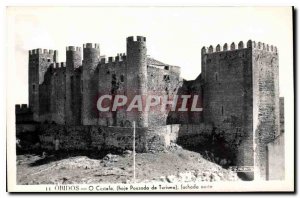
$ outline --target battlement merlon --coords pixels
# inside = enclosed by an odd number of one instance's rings
[[[76,51],[80,52],[81,51],[81,47],[69,46],[67,46],[66,49],[66,51]]]
[[[276,46],[271,45],[260,42],[257,42],[249,40],[246,46],[244,45],[243,41],[239,41],[238,46],[233,42],[231,43],[230,48],[228,51],[228,45],[226,42],[223,46],[223,48],[222,50],[220,44],[217,45],[215,49],[211,44],[208,48],[206,47],[202,47],[201,52],[201,54],[208,54],[224,52],[229,51],[237,50],[250,48],[254,49],[263,50],[277,54],[278,53],[277,48]]]
[[[15,112],[18,113],[30,112],[30,109],[27,104],[16,104],[15,107]]]
[[[66,62],[60,62],[60,68],[62,68],[66,67]]]
[[[140,36],[136,36],[136,40],[134,36],[129,36],[131,37],[127,37],[127,42],[146,42],[146,37]]]
[[[83,44],[83,48],[91,48],[100,49],[100,44],[98,43],[85,43],[87,44]]]
[[[29,55],[44,54],[57,55],[58,53],[58,51],[56,50],[48,49],[50,50],[46,49],[43,49],[39,48],[37,49],[29,50]]]
[[[66,67],[66,62],[61,62],[59,63],[58,62],[50,64],[50,67],[54,69],[61,68],[62,68]]]
[[[124,61],[126,61],[126,54],[124,53],[119,53],[121,54],[116,54],[118,55],[114,57],[102,58],[100,59],[100,63],[101,65],[109,63],[116,63]]]

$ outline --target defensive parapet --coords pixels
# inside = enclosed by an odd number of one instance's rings
[[[100,49],[100,44],[98,43],[85,43],[87,44],[83,44],[83,48],[89,48]]]
[[[100,53],[100,45],[96,43],[92,44],[94,43],[85,43],[87,44],[83,44],[83,60],[88,61],[99,61]]]
[[[66,62],[61,62],[57,63],[54,63],[49,66],[52,67],[54,69],[58,70],[59,69],[66,68]]]
[[[26,123],[34,121],[32,120],[33,116],[31,109],[29,108],[27,104],[19,104],[15,105],[15,111],[16,119],[16,123],[19,124]]]
[[[49,49],[45,49],[37,48],[38,49],[29,50],[29,54],[48,54],[46,53],[50,54],[54,54],[59,52],[56,50]]]
[[[70,70],[71,71],[80,66],[81,66],[81,49],[82,48],[73,46],[69,46],[67,47],[66,48],[66,60],[67,66]]]
[[[137,37],[131,36],[129,37],[127,37],[127,43],[130,42],[146,42],[146,37],[140,36],[135,36]]]
[[[201,54],[208,54],[222,52],[237,50],[249,48],[253,48],[261,50],[266,50],[264,51],[272,52],[277,54],[277,47],[272,45],[266,44],[261,42],[257,42],[250,40],[249,39],[245,46],[243,41],[240,41],[237,46],[233,41],[230,45],[230,47],[229,48],[227,43],[225,43],[222,48],[220,44],[219,44],[215,47],[211,45],[208,47],[202,47]]]
[[[97,65],[97,64],[100,60],[100,45],[95,43],[96,44],[91,43],[87,43],[83,45],[83,62],[84,70],[94,71]]]
[[[48,49],[50,50],[46,49],[43,49],[39,48],[37,49],[29,50],[29,57],[37,57],[35,56],[40,55],[47,56],[45,57],[51,58],[51,62],[55,62],[58,61],[58,51],[56,50]]]
[[[124,61],[126,61],[126,57],[125,53],[121,54],[116,54],[118,55],[114,57],[102,58],[100,60],[100,64],[102,65],[108,63],[118,63]]]
[[[31,111],[27,104],[18,104],[14,106],[16,107],[15,108],[16,114],[21,113],[26,113],[31,112]]]
[[[52,63],[49,68],[51,69],[51,75],[64,75],[66,71],[66,62],[62,62],[58,63]]]
[[[69,46],[67,46],[66,49],[66,51],[81,51],[81,47]]]

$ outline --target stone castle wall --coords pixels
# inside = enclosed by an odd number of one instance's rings
[[[148,92],[147,79],[147,56],[146,39],[145,37],[137,36],[136,39],[133,37],[127,37],[127,71],[126,75],[127,81],[127,96],[130,102],[133,100],[135,96],[139,95],[142,96],[146,96]],[[126,112],[127,120],[131,123],[135,120],[138,127],[148,127],[148,112],[143,110],[135,110]]]
[[[19,105],[15,105],[16,122],[17,123],[32,123],[33,121],[33,115],[31,110],[28,106],[27,104],[17,104]]]
[[[170,100],[174,99],[174,96],[178,94],[178,90],[182,83],[182,79],[180,79],[178,71],[172,71],[172,66],[160,68],[158,68],[154,66],[148,66],[148,94],[146,95],[153,96],[168,96],[169,101]],[[148,114],[148,122],[150,126],[160,126],[167,125],[167,118],[170,112],[170,108],[162,109],[164,110],[161,109],[162,105],[157,105],[157,106],[150,108],[150,110]]]
[[[233,43],[229,46],[224,43],[222,51],[219,44],[215,49],[215,51],[211,45],[208,49],[204,48],[202,50],[202,67],[203,89],[204,94],[203,97],[204,122],[211,124],[218,130],[222,132],[224,137],[227,139],[224,143],[228,153],[234,153],[231,160],[235,163],[232,165],[241,166],[254,166],[253,151],[253,120],[252,116],[253,107],[252,94],[253,96],[252,85],[252,52],[251,45],[244,46],[243,42],[240,42],[237,47],[235,43]]]
[[[123,127],[90,126],[75,126],[53,125],[41,125],[37,128],[42,149],[55,150],[55,141],[59,139],[59,150],[104,150],[108,149],[125,150],[127,149],[132,150],[133,138],[133,128]],[[171,143],[176,141],[179,128],[179,125],[168,125],[164,126],[141,128],[136,128],[136,149],[138,152],[161,151],[167,148]]]
[[[85,143],[77,143],[83,147],[94,145],[100,146],[104,140],[106,146],[111,145],[127,149],[126,142],[130,141],[125,134],[135,120],[140,131],[141,145],[146,148],[148,137],[146,133],[152,134],[158,132],[164,135],[166,125],[181,124],[178,134],[178,141],[187,147],[210,146],[216,143],[221,145],[219,150],[229,153],[234,165],[241,166],[253,166],[258,167],[258,178],[265,179],[267,170],[265,161],[267,157],[267,145],[275,139],[280,133],[280,128],[284,123],[280,119],[279,87],[278,56],[276,47],[250,41],[245,44],[242,42],[229,44],[220,45],[201,48],[202,67],[202,72],[195,80],[187,81],[180,78],[180,68],[155,61],[147,56],[146,37],[127,37],[127,55],[121,54],[114,58],[100,59],[100,48],[98,44],[85,44],[83,48],[83,61],[81,66],[79,53],[76,48],[67,48],[67,63],[57,64],[57,53],[39,50],[31,51],[29,57],[29,108],[33,113],[33,120],[42,122],[55,123],[66,126],[59,126],[58,134],[67,145],[68,136],[73,135],[76,141],[83,137]],[[203,112],[177,111],[173,112],[167,111],[162,113],[159,105],[147,112],[127,112],[123,109],[99,113],[96,106],[98,97],[104,94],[129,96],[129,102],[136,94],[145,96],[150,95],[161,96],[166,95],[171,99],[176,95],[198,95],[199,107],[203,107]],[[78,133],[82,130],[76,126],[65,128],[77,124],[92,126],[82,127],[83,133],[87,130],[89,135]],[[106,106],[111,106],[111,102],[107,102]],[[99,128],[90,128],[98,124]],[[252,173],[247,173],[249,177],[253,177]],[[98,144],[94,139],[99,140]]]
[[[47,71],[45,75],[44,81],[39,87],[39,101],[40,106],[39,111],[39,117],[38,121],[41,122],[50,122],[48,123],[54,122],[58,124],[66,124],[66,108],[65,110],[66,104],[66,65],[63,61],[62,63],[52,63]]]
[[[97,96],[98,88],[98,74],[99,70],[98,69],[98,65],[100,57],[100,48],[99,44],[98,44],[86,43],[83,48],[82,77],[82,84],[83,88],[82,95],[82,117],[81,115],[83,125],[96,125],[97,123],[97,117],[96,105],[95,101]]]
[[[127,54],[119,54],[115,57],[104,58],[100,59],[100,48],[99,44],[88,43],[83,46],[83,59],[81,64],[81,48],[72,46],[66,47],[67,63],[58,63],[52,62],[58,58],[53,52],[46,54],[52,57],[46,65],[39,61],[33,62],[30,54],[29,70],[31,71],[29,81],[32,81],[32,72],[38,72],[39,76],[43,75],[43,81],[36,82],[37,91],[30,90],[30,95],[34,95],[33,99],[38,100],[31,109],[35,116],[35,121],[60,124],[75,125],[81,124],[86,125],[119,126],[131,126],[134,120],[139,127],[150,125],[155,126],[165,125],[168,111],[162,112],[159,105],[155,108],[151,109],[149,113],[146,111],[139,112],[139,111],[126,112],[126,108],[131,100],[135,95],[142,95],[144,106],[146,101],[146,96],[152,95],[156,95],[160,96],[167,95],[171,98],[177,93],[181,81],[180,77],[180,68],[155,61],[147,57],[146,42],[146,37],[128,37],[127,42]],[[123,109],[119,108],[115,111],[103,112],[99,112],[97,108],[97,100],[102,95],[124,95],[128,97],[128,102]],[[34,69],[38,68],[41,63],[43,71],[37,71]],[[105,105],[110,106],[111,102]],[[38,76],[36,80],[41,80]]]
[[[34,120],[38,121],[39,119],[40,106],[41,106],[39,97],[40,93],[39,89],[39,85],[43,83],[45,74],[50,64],[57,61],[58,52],[55,50],[50,50],[44,49],[44,50],[39,48],[39,49],[29,51],[29,60],[28,79],[29,87],[28,85],[29,91],[29,106],[33,112],[33,116]]]
[[[81,111],[78,111],[78,109],[81,109],[81,86],[80,88],[81,77],[80,73],[78,73],[79,68],[82,64],[81,52],[81,48],[79,47],[70,46],[66,48],[66,74],[65,78],[66,84],[66,91],[65,112],[66,118],[65,120],[67,125],[75,125],[79,123],[81,123]]]
[[[253,78],[253,124],[255,151],[255,161],[257,169],[258,174],[256,174],[262,178],[259,179],[265,180],[266,178],[267,167],[266,163],[267,155],[267,144],[273,141],[279,135],[280,131],[279,102],[279,79],[278,60],[278,56],[276,47],[270,46],[263,43],[258,42],[258,43],[253,42],[252,44]]]
[[[196,108],[203,108],[203,97],[202,84],[200,76],[197,79],[189,81],[184,80],[178,83],[180,84],[176,89],[176,93],[178,97],[179,98],[184,95],[190,95],[191,97],[187,100],[187,104],[188,110],[186,111],[182,111],[178,110],[181,108],[182,103],[182,99],[179,99],[177,106],[175,111],[171,111],[168,113],[167,120],[167,124],[198,124],[203,123],[203,112],[201,111],[191,111],[191,107],[195,96],[199,97],[198,98],[194,100],[197,101]]]
[[[279,107],[280,109],[280,134],[284,133],[285,129],[284,113],[284,97],[280,97],[280,105],[279,103],[280,107]]]
[[[116,95],[126,95],[126,90],[127,92],[126,85],[127,84],[126,73],[127,69],[126,68],[127,63],[125,54],[119,54],[116,57],[102,58],[99,65],[99,86],[98,93],[98,97],[108,94],[115,96]],[[99,110],[98,117],[98,124],[104,126],[126,126],[126,114],[125,109],[119,109],[114,112],[108,111],[110,112],[100,112]],[[110,107],[110,101],[103,101],[103,107]]]
[[[251,173],[245,173],[248,178],[253,178],[253,173],[256,172],[256,179],[266,179],[266,147],[267,143],[272,142],[279,133],[279,88],[278,59],[276,47],[270,46],[266,44],[249,40],[246,45],[242,41],[237,44],[233,43],[229,46],[224,44],[222,50],[220,44],[215,47],[202,48],[202,70],[200,83],[203,96],[203,123],[213,126],[213,133],[219,130],[224,138],[222,142],[230,153],[235,153],[232,157],[235,166],[254,166],[256,170]]]
[[[284,180],[285,178],[285,152],[284,133],[283,133],[276,137],[274,141],[267,144],[267,154],[266,165],[267,163],[266,172],[267,172],[266,177],[267,180]]]

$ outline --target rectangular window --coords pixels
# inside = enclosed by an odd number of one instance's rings
[[[170,79],[169,75],[164,75],[164,80],[166,81],[170,80]]]
[[[73,100],[74,88],[73,80],[74,82],[73,77],[72,75],[70,79],[71,89],[71,95]]]
[[[124,75],[121,75],[120,77],[120,81],[123,82],[124,82]]]

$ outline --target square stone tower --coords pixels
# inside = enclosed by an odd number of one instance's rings
[[[227,152],[234,165],[243,168],[251,168],[246,171],[239,173],[244,175],[249,179],[265,179],[266,175],[266,153],[267,143],[271,142],[279,133],[279,81],[278,58],[277,48],[260,42],[256,43],[249,40],[245,47],[243,42],[239,42],[237,47],[233,42],[230,47],[225,43],[222,50],[220,45],[217,45],[215,49],[211,45],[208,49],[204,47],[202,49],[202,66],[203,116],[204,122],[213,125],[215,133],[221,134],[225,141],[224,145],[219,149]]]
[[[33,113],[33,117],[34,121],[39,121],[40,109],[40,96],[39,85],[43,83],[44,81],[44,76],[47,70],[51,63],[56,62],[58,58],[58,54],[57,50],[37,49],[33,50],[29,50],[29,60],[28,67],[29,65],[28,73],[29,100],[29,107],[32,111]]]

